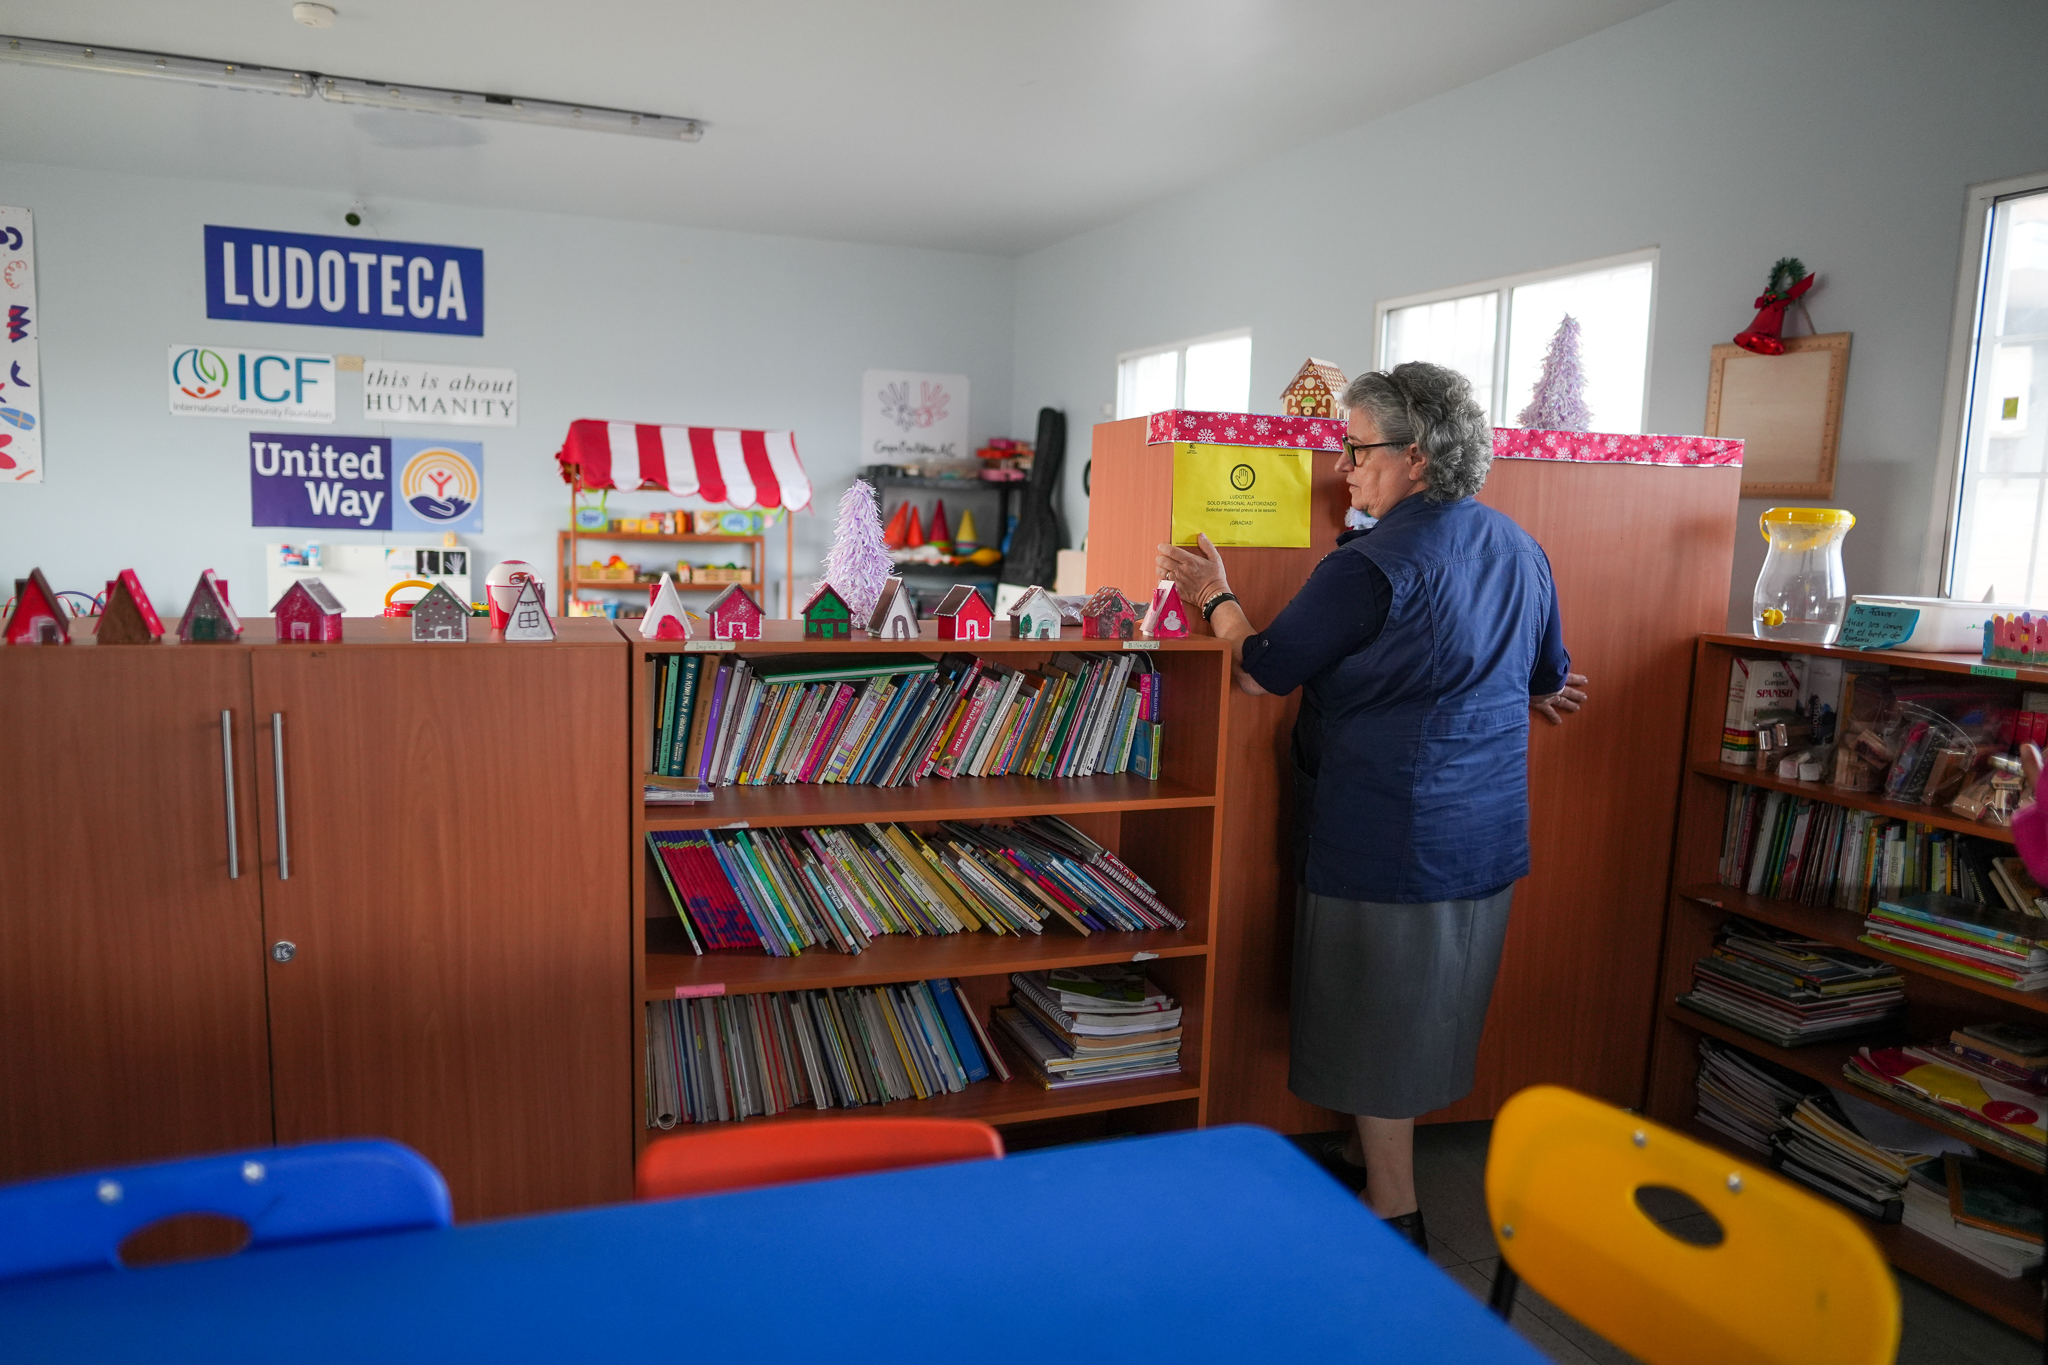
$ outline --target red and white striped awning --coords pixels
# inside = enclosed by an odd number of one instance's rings
[[[558,458],[565,479],[588,489],[663,489],[676,495],[739,508],[805,508],[812,499],[812,486],[797,454],[792,432],[624,423],[585,419],[573,422]]]

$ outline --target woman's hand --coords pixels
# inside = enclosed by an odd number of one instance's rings
[[[1220,553],[1205,534],[1199,534],[1196,548],[1192,549],[1165,544],[1158,545],[1157,570],[1161,579],[1174,580],[1185,605],[1191,610],[1199,610],[1203,602],[1216,593],[1229,590],[1226,573]]]
[[[1531,699],[1531,710],[1541,715],[1552,725],[1562,725],[1565,714],[1576,713],[1587,700],[1587,693],[1582,689],[1590,682],[1586,675],[1569,673],[1562,689],[1555,693]]]

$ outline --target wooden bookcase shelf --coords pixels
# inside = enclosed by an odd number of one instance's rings
[[[1752,1161],[1756,1159],[1695,1120],[1698,1041],[1703,1035],[1891,1110],[1946,1136],[1974,1141],[1963,1129],[1912,1112],[1845,1081],[1841,1066],[1863,1045],[1930,1040],[1963,1023],[1995,1019],[2038,1024],[2048,1011],[2048,991],[2019,991],[1900,957],[1859,942],[1864,916],[1854,912],[1749,894],[1717,882],[1730,787],[1742,783],[1929,826],[2010,842],[2010,831],[1959,818],[1944,809],[1895,803],[1817,783],[1804,783],[1718,762],[1730,665],[1736,657],[1810,653],[1949,674],[1987,675],[1976,658],[1777,644],[1742,636],[1709,634],[1698,640],[1666,926],[1647,1102],[1650,1117]],[[1718,927],[1737,914],[1891,963],[1905,976],[1907,1005],[1904,1021],[1855,1039],[1785,1049],[1674,1003],[1691,987],[1694,963],[1709,952]],[[1905,1226],[1865,1222],[1891,1263],[2039,1339],[2044,1334],[2041,1286],[2037,1279],[2007,1280]],[[2014,685],[2048,685],[2048,671],[2000,670],[1989,673]],[[2025,1169],[2042,1169],[1980,1145],[1977,1150]]]
[[[1206,1122],[1214,934],[1221,877],[1220,794],[1224,782],[1225,703],[1230,687],[1230,653],[1213,637],[1159,642],[1149,651],[1164,683],[1164,736],[1159,781],[1123,774],[1044,780],[1019,777],[938,779],[903,787],[809,784],[718,788],[710,802],[686,805],[644,803],[640,786],[653,735],[653,659],[729,642],[646,641],[622,621],[631,656],[632,831],[634,1000],[634,1127],[637,1147],[665,1133],[645,1126],[645,1003],[694,996],[858,986],[953,977],[985,1024],[991,1007],[1007,999],[1010,972],[1138,961],[1184,1006],[1180,1074],[1047,1091],[1019,1072],[1011,1082],[979,1081],[958,1094],[830,1113],[965,1116],[1005,1126],[1119,1113],[1138,1128],[1180,1127]],[[927,829],[944,820],[1003,820],[1030,815],[1058,815],[1117,853],[1188,923],[1184,930],[1077,934],[1058,924],[1033,937],[972,933],[926,937],[885,934],[859,955],[818,948],[790,958],[753,951],[691,952],[644,839],[649,831],[900,822]],[[1006,666],[1030,666],[1062,652],[1116,652],[1133,642],[1081,639],[1075,627],[1053,640],[941,641],[928,620],[915,640],[803,641],[800,622],[769,620],[761,640],[730,642],[733,652],[749,655],[899,654],[932,657],[951,652],[998,656]],[[808,1107],[753,1124],[818,1115]],[[688,1133],[703,1126],[683,1124],[669,1132]]]

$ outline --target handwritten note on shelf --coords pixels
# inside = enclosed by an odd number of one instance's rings
[[[1890,648],[1904,642],[1912,636],[1921,612],[1916,608],[1885,606],[1858,602],[1851,604],[1835,645],[1840,648],[1866,650]]]

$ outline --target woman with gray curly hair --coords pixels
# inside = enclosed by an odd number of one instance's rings
[[[1300,878],[1295,939],[1289,1088],[1307,1101],[1355,1117],[1354,1127],[1320,1154],[1326,1166],[1424,1251],[1428,1247],[1413,1182],[1413,1121],[1472,1090],[1479,1041],[1499,962],[1514,882],[1529,871],[1527,745],[1531,713],[1556,725],[1583,703],[1585,677],[1570,672],[1548,560],[1537,543],[1508,517],[1475,501],[1492,463],[1492,428],[1463,376],[1441,366],[1413,362],[1360,376],[1346,389],[1347,435],[1340,461],[1354,509],[1375,520],[1369,529],[1348,531],[1267,629],[1258,631],[1229,589],[1221,556],[1204,536],[1195,549],[1160,545],[1160,570],[1233,648],[1243,691],[1303,695],[1293,737]]]

